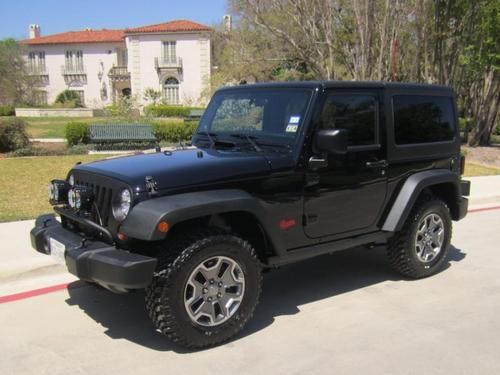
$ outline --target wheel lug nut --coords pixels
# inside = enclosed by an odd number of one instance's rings
[[[208,299],[208,302],[211,302],[212,301],[212,297],[208,297],[207,301]]]
[[[218,284],[219,287],[222,287],[223,285],[224,284],[220,281]]]
[[[210,281],[210,284],[214,284],[214,280],[212,278]]]
[[[222,297],[222,293],[219,292],[217,295],[218,298],[221,298]]]
[[[202,293],[203,291],[203,295],[204,294],[208,293],[208,289],[207,288],[203,288]]]

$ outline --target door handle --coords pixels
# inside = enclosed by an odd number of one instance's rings
[[[388,164],[386,160],[382,160],[378,161],[366,162],[366,167],[369,168],[385,168],[389,165]]]

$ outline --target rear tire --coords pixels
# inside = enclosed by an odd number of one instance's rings
[[[435,198],[421,198],[417,203],[408,217],[401,230],[394,235],[388,242],[387,247],[388,260],[393,269],[405,276],[413,278],[422,278],[430,276],[438,272],[441,268],[447,256],[449,248],[452,232],[452,225],[451,216],[448,208],[444,202]]]
[[[254,249],[250,243],[234,235],[208,231],[182,235],[164,250],[169,256],[165,259],[160,259],[159,266],[150,285],[146,291],[146,304],[149,315],[157,329],[178,345],[198,349],[213,346],[228,340],[240,331],[251,317],[258,302],[261,290],[261,267]]]

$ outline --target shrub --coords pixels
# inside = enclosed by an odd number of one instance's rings
[[[75,108],[79,107],[83,107],[83,104],[79,95],[76,91],[70,90],[64,90],[64,91],[57,95],[55,102],[56,104],[60,104],[64,107]]]
[[[164,122],[158,121],[153,124],[153,128],[154,134],[158,141],[159,142],[164,142],[177,143],[177,142],[189,140],[197,126],[197,121],[186,121]]]
[[[15,114],[15,110],[14,106],[10,105],[0,105],[0,116],[14,116]]]
[[[84,144],[88,143],[89,139],[90,132],[88,124],[81,122],[71,122],[66,125],[65,130],[65,134],[68,146],[73,146],[79,144]]]
[[[192,109],[204,109],[197,107],[188,107],[168,105],[149,105],[144,108],[144,112],[147,116],[158,117],[187,117]]]
[[[98,151],[115,151],[142,150],[154,148],[156,146],[154,142],[148,141],[129,141],[125,142],[113,142],[115,143],[107,142],[97,143],[92,145],[93,150]]]
[[[7,157],[17,157],[34,156],[35,154],[35,152],[33,148],[29,146],[28,147],[20,148],[8,153],[7,152]]]
[[[26,131],[26,126],[24,121],[20,119],[16,118],[7,118],[5,119],[0,119],[0,152],[7,152],[16,150],[22,148],[27,148],[30,144],[29,138]]]
[[[67,148],[65,154],[70,155],[81,155],[88,154],[89,150],[89,146],[82,144],[77,145],[71,146]]]

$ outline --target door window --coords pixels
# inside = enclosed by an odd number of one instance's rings
[[[372,145],[376,143],[377,106],[375,97],[367,95],[346,95],[332,94],[327,97],[321,112],[321,129],[343,129],[348,131],[348,146],[359,146]]]

